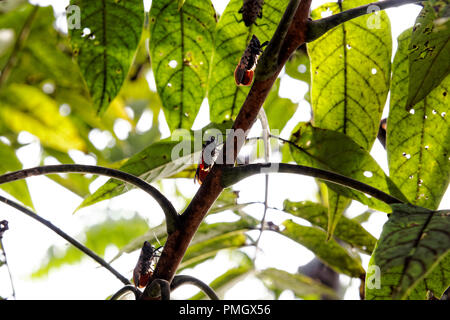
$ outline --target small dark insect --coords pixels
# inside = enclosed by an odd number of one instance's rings
[[[140,288],[144,288],[148,283],[150,277],[153,273],[153,267],[156,262],[155,260],[160,257],[158,253],[157,253],[162,247],[156,249],[147,241],[145,241],[142,248],[138,261],[134,269],[133,274],[133,280],[136,287]]]
[[[261,44],[258,38],[254,35],[253,35],[236,68],[234,73],[235,81],[238,86],[249,86],[252,82],[254,74],[254,69],[256,68],[257,60],[258,56],[262,53],[262,48],[268,44],[268,40],[262,44]]]
[[[255,23],[256,24],[255,22],[257,18],[262,18],[262,9],[264,2],[264,0],[243,0],[243,5],[239,11],[239,13],[242,13],[243,20],[246,26],[248,27]]]
[[[216,146],[215,137],[211,136],[209,140],[204,143],[200,160],[199,164],[197,168],[196,173],[194,178],[194,182],[198,182],[201,185],[205,179],[212,167],[213,166],[214,158],[216,154]]]

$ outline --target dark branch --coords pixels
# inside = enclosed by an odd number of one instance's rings
[[[387,119],[382,119],[380,123],[379,130],[377,136],[378,139],[384,148],[385,150],[386,148],[386,138],[387,136],[386,131]]]
[[[136,287],[130,284],[128,285],[127,285],[118,290],[115,294],[111,296],[110,300],[119,300],[124,294],[128,292],[132,292],[134,294],[135,300],[139,300],[141,298],[142,294]]]
[[[35,213],[30,210],[11,200],[7,199],[0,195],[0,201],[18,210],[41,223],[56,233],[77,248],[84,253],[89,256],[116,276],[122,283],[126,284],[130,284],[130,281],[113,268],[105,261],[100,257],[92,251],[57,227],[47,220],[39,216]]]
[[[349,20],[368,14],[373,13],[370,9],[372,7],[376,7],[380,10],[382,10],[403,5],[408,4],[416,3],[426,1],[424,0],[386,0],[371,3],[344,11],[328,17],[317,20],[311,21],[308,24],[308,28],[306,42],[310,42],[317,39],[330,30],[343,23]]]
[[[191,276],[185,275],[179,275],[175,276],[171,284],[171,291],[172,291],[178,288],[179,286],[189,284],[193,285],[197,287],[201,290],[212,300],[219,300],[219,298],[212,288],[207,285],[207,284],[196,278]]]
[[[365,193],[388,204],[401,203],[404,202],[384,192],[364,183],[344,176],[336,173],[320,169],[305,166],[279,163],[260,163],[234,167],[225,168],[222,174],[222,179],[223,187],[228,187],[243,179],[255,174],[265,173],[270,172],[289,173],[305,175],[328,181],[337,184]]]
[[[165,214],[167,225],[167,230],[169,234],[175,230],[179,225],[179,218],[177,213],[171,202],[159,191],[145,181],[135,176],[122,171],[104,167],[96,166],[73,164],[64,164],[60,165],[41,166],[9,173],[0,176],[0,184],[23,179],[34,176],[58,173],[86,173],[107,176],[129,183],[141,189],[146,192],[154,198],[162,208]]]

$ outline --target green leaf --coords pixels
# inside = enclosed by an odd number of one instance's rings
[[[123,171],[139,177],[150,183],[173,175],[183,170],[198,161],[202,148],[203,139],[209,130],[220,131],[225,133],[225,130],[231,127],[230,121],[219,125],[215,124],[211,124],[200,130],[195,131],[191,131],[189,137],[182,136],[181,142],[180,137],[175,134],[171,137],[152,144],[148,147],[128,159],[119,169]],[[84,200],[78,209],[94,204],[100,201],[106,200],[124,193],[129,190],[127,184],[117,180],[110,179],[93,194]]]
[[[70,31],[72,47],[83,76],[86,82],[98,113],[103,113],[108,107],[110,103],[119,92],[128,72],[140,40],[144,21],[144,8],[142,0],[117,1],[113,0],[92,1],[84,0],[72,0],[70,5],[77,5],[80,9],[81,28],[72,28]]]
[[[370,156],[369,152],[364,149],[353,141],[350,137],[342,133],[314,127],[307,123],[300,123],[294,131],[291,139],[298,147],[291,146],[291,152],[296,162],[301,165],[305,165],[335,172],[367,184],[402,200],[406,200],[396,186],[389,178],[375,160]],[[336,185],[337,184],[327,183],[329,188],[341,194],[359,201],[373,208],[386,212],[391,212],[390,207],[385,203],[354,190]]]
[[[446,210],[440,211],[432,211],[425,208],[402,204],[392,205],[393,211],[388,222],[384,225],[382,233],[368,268],[379,267],[380,286],[378,287],[373,275],[367,274],[366,285],[366,299],[406,299],[411,292],[417,298],[418,292],[412,292],[426,277],[431,276],[428,289],[440,289],[434,294],[438,297],[450,284],[450,271],[448,264],[443,266],[441,262],[448,258],[450,251],[450,211]],[[424,298],[427,293],[422,291],[421,293]],[[377,271],[374,276],[376,281]]]
[[[317,127],[341,132],[349,136],[366,150],[370,149],[377,135],[383,109],[389,89],[390,75],[391,47],[392,45],[389,20],[385,12],[379,12],[377,16],[373,15],[353,19],[331,30],[318,39],[308,44],[308,53],[311,61],[312,83],[312,102],[314,125]],[[329,220],[328,233],[331,237],[336,225],[350,201],[332,189],[328,192],[329,212]],[[310,16],[314,19],[322,18],[322,14],[331,10],[333,14],[371,2],[366,0],[353,0],[336,3],[328,3],[314,10]],[[369,25],[370,19],[376,19],[377,26],[373,29]]]
[[[1,142],[0,143],[0,175],[12,171],[22,170],[22,164],[18,159],[13,149],[9,146]],[[2,184],[0,187],[2,189],[14,197],[25,205],[29,207],[34,209],[33,205],[27,184],[25,180],[21,180]]]
[[[423,99],[449,75],[450,71],[450,4],[448,0],[433,0],[424,2],[424,7],[417,18],[413,30],[409,47],[409,85],[408,96],[405,104],[408,111],[416,106],[415,105]]]
[[[120,248],[128,243],[135,237],[144,233],[148,230],[147,222],[142,218],[136,215],[131,219],[124,219],[114,220],[109,218],[105,221],[87,228],[84,233],[85,241],[83,241],[84,245],[99,255],[103,256],[106,248],[110,245],[114,245]],[[47,275],[52,270],[68,264],[75,264],[82,260],[84,254],[78,249],[72,246],[66,249],[62,249],[59,247],[53,246],[48,249],[46,260],[39,269],[32,273],[32,277],[36,278]]]
[[[398,186],[411,203],[431,209],[437,209],[442,198],[448,186],[450,178],[450,130],[448,118],[450,114],[449,94],[450,90],[450,76],[448,76],[421,101],[416,104],[410,112],[406,111],[404,107],[407,96],[409,74],[408,63],[408,48],[411,32],[411,28],[401,34],[398,39],[398,49],[394,60],[390,106],[390,111],[387,123],[387,135],[386,144],[390,177]]]
[[[260,271],[257,275],[265,284],[268,288],[275,289],[282,291],[287,290],[292,290],[296,296],[307,300],[314,299],[320,299],[321,296],[326,296],[330,299],[337,299],[339,298],[333,290],[326,286],[316,281],[311,278],[301,274],[292,274],[285,271],[273,268],[270,268]]]
[[[271,131],[276,130],[282,131],[287,122],[291,119],[295,112],[299,104],[293,103],[289,98],[282,98],[279,96],[280,80],[281,79],[277,79],[270,91],[268,96],[265,101],[263,106],[266,113]]]
[[[308,44],[308,52],[311,61],[312,83],[312,105],[314,117],[314,126],[345,133],[366,150],[370,149],[377,135],[383,109],[389,89],[391,52],[392,43],[389,20],[385,12],[377,12],[379,14],[360,17],[344,23],[328,32],[318,39]],[[371,2],[366,0],[353,0],[340,3],[328,3],[314,10],[311,15],[313,19],[321,18],[321,13],[331,10],[333,14]],[[368,27],[369,19],[377,19],[378,26],[372,28]]]
[[[368,232],[357,222],[352,219],[342,217],[336,227],[334,234],[334,236],[361,250],[370,255],[375,247],[377,239]],[[283,210],[296,216],[307,220],[314,225],[326,230],[328,225],[328,212],[327,208],[319,204],[310,201],[294,202],[285,199]]]
[[[210,105],[210,110],[211,120],[215,122],[232,119],[236,117],[249,91],[249,87],[237,86],[234,79],[234,71],[252,36],[256,35],[261,43],[270,40],[278,24],[287,5],[288,1],[284,0],[265,0],[264,2],[262,18],[256,21],[257,25],[254,24],[247,28],[243,22],[238,22],[242,19],[242,15],[238,12],[244,3],[240,0],[231,0],[228,4],[218,23],[215,34],[215,50],[213,59],[211,76],[208,93],[208,98]]]
[[[245,246],[247,238],[243,231],[228,233],[191,245],[187,250],[185,255],[177,270],[180,271],[187,268],[191,268],[200,263],[215,256],[219,251],[226,249],[236,249]]]
[[[324,231],[314,227],[309,227],[298,225],[291,220],[287,220],[282,223],[285,228],[281,233],[286,236],[304,246],[310,250],[322,261],[337,272],[346,274],[351,277],[361,278],[365,273],[360,261],[350,256],[348,252],[333,239],[327,240],[327,235]]]
[[[153,1],[150,13],[150,30],[151,34],[150,53],[158,92],[163,103],[164,111],[170,130],[181,128],[190,129],[199,110],[206,93],[214,42],[213,34],[216,24],[215,11],[210,1],[201,1],[187,0],[180,9],[177,1],[169,0]]]
[[[306,50],[306,46],[302,46],[294,52],[286,63],[285,68],[286,74],[293,78],[306,82],[310,85],[311,83],[311,67],[310,60],[308,54]]]
[[[18,133],[22,131],[27,131],[39,138],[41,144],[63,152],[67,152],[71,149],[75,149],[85,151],[86,147],[84,140],[80,137],[76,128],[70,120],[60,115],[58,105],[40,90],[26,85],[13,84],[0,91],[0,121],[12,131]]]
[[[245,277],[254,269],[254,265],[252,260],[245,254],[241,252],[241,260],[238,266],[234,268],[230,269],[212,281],[209,285],[219,296],[223,292],[228,288],[241,281]],[[202,291],[190,298],[190,300],[200,300],[206,298],[206,296]]]

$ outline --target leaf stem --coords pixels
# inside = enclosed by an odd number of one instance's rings
[[[367,194],[388,204],[403,203],[403,201],[369,185],[353,179],[330,171],[306,166],[281,163],[256,163],[258,164],[253,164],[236,167],[230,167],[224,168],[222,175],[222,185],[224,188],[232,185],[243,179],[255,174],[271,172],[289,173],[305,175],[324,180],[350,188]]]
[[[141,189],[149,194],[156,200],[163,210],[166,218],[167,227],[167,231],[170,235],[179,225],[179,217],[171,202],[158,190],[143,180],[133,175],[122,171],[104,167],[88,165],[72,164],[63,164],[61,165],[57,165],[41,166],[17,171],[5,174],[0,177],[0,184],[23,179],[33,176],[61,173],[86,173],[107,176],[129,183]]]
[[[104,267],[118,278],[122,283],[126,284],[130,284],[129,280],[123,276],[100,257],[95,253],[75,239],[70,236],[47,220],[41,217],[32,211],[15,202],[4,197],[0,195],[0,201],[18,210],[41,223],[56,233],[74,246],[97,262]]]
[[[361,6],[344,11],[331,16],[308,22],[308,28],[306,42],[311,42],[317,39],[323,35],[330,30],[343,23],[349,20],[368,14],[373,13],[373,9],[372,11],[371,8],[377,8],[378,10],[382,10],[407,4],[411,4],[426,1],[424,0],[387,0],[381,1],[374,2]]]

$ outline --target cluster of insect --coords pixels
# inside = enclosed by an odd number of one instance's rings
[[[268,44],[268,41],[261,44],[260,40],[254,35],[253,35],[238,64],[235,70],[234,74],[236,85],[241,86],[250,86],[253,80],[254,75],[254,71],[256,67],[258,58],[262,52],[262,48]],[[155,248],[147,241],[145,241],[142,248],[138,261],[133,272],[133,279],[134,283],[137,288],[144,288],[148,283],[154,271],[154,268],[160,256],[159,250],[163,247]],[[205,180],[213,165],[216,157],[217,140],[212,135],[203,145],[200,160],[193,180],[201,185]],[[239,22],[243,21],[246,27],[250,27],[253,24],[257,25],[256,22],[257,18],[262,18],[262,11],[264,0],[243,0],[243,6],[238,12],[242,14],[242,18]]]

